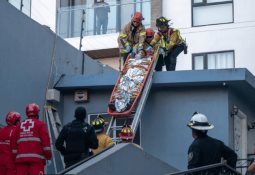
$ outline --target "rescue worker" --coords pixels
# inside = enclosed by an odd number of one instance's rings
[[[98,141],[93,127],[86,122],[85,123],[85,119],[87,115],[86,109],[83,107],[77,107],[74,114],[75,120],[74,120],[63,127],[55,143],[55,145],[58,151],[64,156],[64,160],[66,167],[66,168],[88,157],[89,155],[89,148],[95,149],[98,148]]]
[[[181,36],[179,30],[171,27],[168,24],[170,20],[169,20],[164,17],[159,17],[161,18],[156,19],[156,27],[158,28],[158,32],[155,34],[154,38],[151,42],[149,48],[148,46],[147,51],[151,50],[153,46],[160,42],[160,48],[159,52],[160,52],[157,64],[155,70],[158,71],[162,71],[162,67],[165,63],[166,67],[166,71],[174,71],[176,67],[177,56],[178,56],[183,50],[186,55],[187,51],[187,46],[184,40]]]
[[[12,138],[15,131],[16,125],[19,124],[21,116],[18,112],[8,112],[6,116],[6,120],[7,126],[4,126],[6,127],[0,129],[0,175],[16,175],[15,156],[12,152],[11,143]]]
[[[119,136],[120,138],[122,143],[125,143],[132,142],[134,138],[134,135],[132,130],[129,125],[125,124],[122,128],[120,134],[119,132]]]
[[[98,115],[96,119],[92,121],[92,126],[94,127],[97,137],[99,143],[98,144],[98,148],[96,149],[92,149],[92,151],[94,155],[100,152],[106,148],[110,146],[114,145],[114,143],[112,139],[112,138],[107,135],[106,136],[105,129],[105,122],[104,118],[100,115]]]
[[[146,50],[149,46],[153,46],[150,44],[154,37],[155,32],[154,31],[152,28],[148,28],[144,31],[146,32],[146,36],[144,44],[143,49],[138,52],[139,48],[138,50],[138,45],[140,44],[136,44],[133,49],[133,52],[132,53],[136,55],[138,54],[139,55],[138,58],[142,58],[149,55],[152,55],[154,51],[154,49],[151,49],[147,51]],[[136,57],[137,59],[137,56]]]
[[[120,50],[120,52],[123,57],[123,64],[124,64],[130,52],[131,54],[132,50],[135,53],[137,48],[139,51],[142,50],[144,45],[146,34],[144,25],[142,24],[142,20],[144,19],[141,13],[139,12],[135,12],[132,17],[131,22],[130,22],[124,26],[124,28],[120,33],[118,37],[118,43]],[[135,49],[132,48],[137,44],[138,44],[138,47]]]
[[[222,158],[227,161],[225,162],[234,169],[236,166],[237,159],[237,155],[233,150],[228,147],[221,141],[211,137],[207,135],[207,131],[215,127],[211,124],[209,124],[207,117],[203,114],[195,112],[187,126],[191,128],[192,130],[192,135],[194,139],[193,143],[190,146],[188,152],[188,169],[195,168],[212,164],[221,163]],[[219,169],[215,169],[211,170],[207,170],[208,175],[211,174],[218,174]]]
[[[16,159],[17,175],[44,174],[44,167],[46,163],[46,160],[50,160],[52,156],[51,149],[49,133],[48,133],[46,125],[43,121],[39,120],[39,107],[36,103],[31,103],[26,106],[26,112],[27,118],[23,121],[16,127],[13,144],[13,152],[17,152]]]

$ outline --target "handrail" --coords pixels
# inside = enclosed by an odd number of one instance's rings
[[[83,160],[82,160],[75,164],[59,172],[58,171],[58,175],[63,175],[68,172],[84,163],[96,157],[106,151],[110,149],[116,145],[112,145],[104,149],[98,153]]]
[[[222,168],[223,171],[224,169],[229,171],[234,174],[231,175],[240,175],[242,174],[238,172],[234,169],[225,163],[223,162],[224,163],[220,163],[204,166],[200,167],[187,170],[179,172],[172,173],[166,174],[164,175],[184,175],[192,173],[197,173],[205,171],[211,169],[218,168]]]

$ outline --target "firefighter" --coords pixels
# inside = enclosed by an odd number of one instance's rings
[[[177,56],[178,56],[183,50],[186,55],[187,51],[187,47],[186,43],[182,37],[181,38],[180,31],[177,29],[173,28],[169,26],[169,20],[164,17],[159,17],[161,18],[156,19],[156,27],[158,28],[158,32],[155,34],[154,39],[150,42],[151,46],[147,47],[147,51],[151,50],[153,46],[154,46],[158,43],[160,43],[160,48],[159,52],[160,52],[157,64],[155,70],[158,71],[162,71],[162,67],[165,63],[166,67],[166,71],[174,71],[176,67]]]
[[[122,143],[125,143],[132,142],[134,138],[134,135],[132,130],[129,125],[125,124],[122,128],[120,134],[119,132],[119,136],[120,138]]]
[[[44,167],[46,163],[46,160],[50,160],[52,156],[50,144],[50,138],[47,129],[46,125],[43,121],[39,120],[39,107],[36,103],[31,103],[26,106],[26,112],[27,118],[18,125],[17,125],[14,136],[13,147],[13,152],[17,152],[16,159],[17,175],[43,174],[44,174]]]
[[[152,55],[154,51],[154,49],[151,49],[147,51],[146,50],[149,46],[153,46],[151,45],[150,44],[154,37],[155,32],[154,31],[152,28],[148,28],[144,31],[146,32],[146,36],[143,48],[142,50],[138,51],[139,50],[138,47],[139,44],[136,44],[133,49],[135,51],[131,52],[136,55],[136,58],[142,58],[146,56]]]
[[[15,161],[15,157],[13,153],[12,152],[11,145],[11,141],[17,124],[19,124],[21,116],[18,112],[9,112],[6,116],[6,120],[7,126],[6,126],[0,130],[0,175],[15,175],[16,173]]]
[[[83,107],[77,107],[74,114],[75,120],[74,120],[63,127],[55,143],[55,145],[58,151],[64,156],[64,160],[66,167],[66,168],[88,157],[89,155],[89,150],[90,148],[94,149],[98,148],[98,141],[93,127],[84,121],[87,115],[86,109]]]
[[[106,136],[105,129],[105,122],[104,118],[100,115],[99,114],[95,120],[93,120],[92,125],[94,128],[97,135],[98,143],[99,141],[98,146],[98,148],[96,149],[92,149],[93,154],[97,154],[98,153],[104,149],[110,146],[114,145],[114,143],[112,139],[112,138],[107,135]]]
[[[237,155],[233,150],[228,147],[221,141],[211,137],[207,135],[207,131],[215,127],[213,125],[208,123],[208,121],[207,117],[203,114],[195,112],[187,126],[191,128],[192,132],[192,135],[194,139],[193,143],[190,146],[188,152],[188,169],[195,168],[212,164],[220,163],[222,157],[226,162],[227,164],[233,168],[237,167],[236,166],[237,159]],[[208,170],[209,175],[210,174],[218,174],[217,169],[215,170]]]
[[[129,53],[138,51],[135,49],[138,49],[139,51],[142,50],[144,45],[146,34],[144,25],[142,24],[142,20],[144,19],[141,13],[139,12],[135,12],[132,17],[131,22],[130,22],[124,26],[124,28],[120,33],[118,37],[118,43],[120,50],[121,55],[123,55],[123,64],[124,64],[127,58]],[[138,47],[134,49],[133,48],[137,43],[138,45]]]

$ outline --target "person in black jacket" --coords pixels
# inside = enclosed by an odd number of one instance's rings
[[[212,164],[221,163],[222,159],[224,159],[229,166],[233,168],[237,167],[236,166],[237,159],[237,155],[233,150],[228,147],[221,141],[211,137],[207,135],[207,131],[213,128],[214,128],[214,126],[208,123],[208,121],[207,117],[203,114],[195,112],[192,117],[188,125],[192,130],[192,135],[194,139],[193,143],[190,146],[188,152],[188,169],[190,169],[208,165]],[[219,169],[210,169],[212,170],[207,170],[207,172],[203,172],[202,174],[219,174]]]
[[[58,151],[62,152],[61,153],[64,157],[64,161],[66,165],[65,169],[66,168],[88,157],[89,155],[89,148],[96,149],[98,148],[98,141],[93,127],[84,121],[87,115],[86,113],[86,109],[83,107],[79,107],[75,109],[75,114],[74,114],[76,119],[64,126],[59,135],[56,141],[55,145]],[[64,145],[65,142],[65,147]]]

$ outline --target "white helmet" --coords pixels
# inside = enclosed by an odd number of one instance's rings
[[[203,114],[196,112],[195,112],[192,117],[190,121],[187,126],[193,129],[200,130],[208,130],[214,128],[214,126],[213,125],[208,123],[208,121],[207,117]]]

